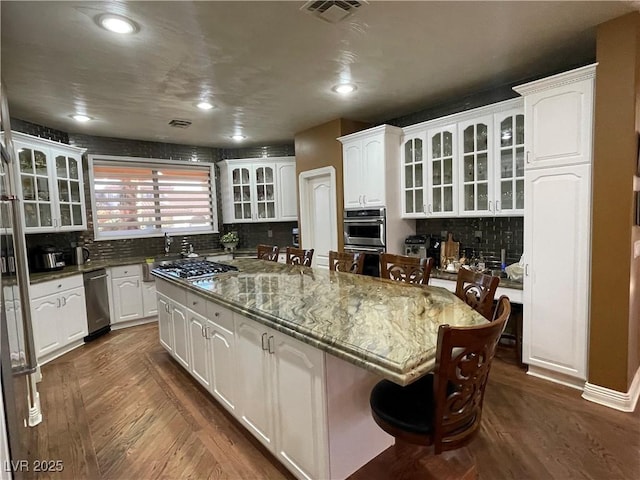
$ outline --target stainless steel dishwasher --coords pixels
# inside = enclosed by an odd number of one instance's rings
[[[83,274],[88,327],[88,335],[84,341],[90,341],[101,335],[110,331],[110,315],[107,282],[107,276],[105,268]]]

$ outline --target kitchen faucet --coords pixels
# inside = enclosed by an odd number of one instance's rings
[[[172,240],[168,234],[169,233],[165,232],[164,237],[164,248],[165,254],[168,254],[169,253],[169,249],[172,242]]]

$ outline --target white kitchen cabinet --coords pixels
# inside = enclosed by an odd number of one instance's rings
[[[343,143],[343,165],[344,205],[345,209],[380,207],[387,207],[386,189],[387,185],[387,167],[397,169],[400,137],[402,129],[388,125],[383,125],[338,138]],[[398,184],[394,188],[396,195],[398,192]]]
[[[238,390],[237,415],[242,424],[263,444],[271,451],[274,452],[273,423],[273,397],[272,364],[267,344],[269,335],[273,331],[259,323],[236,315],[236,341],[238,376],[237,386]]]
[[[282,203],[296,197],[295,170],[295,157],[273,157],[264,159],[250,159],[226,160],[218,163],[221,173],[221,190],[223,205],[223,223],[245,223],[256,222],[289,221],[297,219],[297,211],[292,213],[292,205]]]
[[[173,327],[170,310],[170,305],[171,301],[165,296],[157,292],[158,314],[158,321],[160,342],[166,350],[167,349],[171,354],[173,351]]]
[[[402,218],[503,216],[518,216],[524,213],[524,117],[521,99],[513,99],[413,125],[404,128],[401,168],[402,204]]]
[[[113,323],[124,322],[142,318],[144,313],[142,298],[142,293],[141,280],[140,276],[128,276],[130,277],[116,278],[112,278],[112,286],[114,313]]]
[[[210,391],[217,400],[231,412],[235,413],[237,394],[237,382],[238,378],[236,364],[237,359],[234,321],[232,311],[211,302],[207,302],[207,319],[204,328],[204,332],[207,342],[208,356],[211,375]]]
[[[107,271],[109,279],[111,300],[111,322],[113,328],[122,328],[122,324],[135,324],[144,322],[144,319],[158,315],[155,282],[143,282],[141,264],[110,267]]]
[[[158,315],[155,281],[143,281],[142,284],[142,297],[143,313],[143,317],[149,317]]]
[[[292,471],[300,478],[325,478],[328,466],[324,390],[324,355],[321,351],[251,320],[236,316],[239,385],[238,410],[241,420],[254,435],[266,446]]]
[[[173,325],[173,357],[179,362],[188,370],[190,365],[189,337],[189,328],[187,316],[187,310],[184,306],[173,301],[171,301],[169,305],[172,327]]]
[[[404,218],[422,218],[425,216],[427,200],[425,195],[426,171],[426,130],[421,130],[411,134],[405,134],[402,146],[401,157],[401,184],[403,189],[402,202],[402,210]]]
[[[513,88],[525,97],[525,109],[526,169],[551,167],[584,163],[590,163],[592,159],[593,137],[594,83],[595,65],[580,68]]]
[[[493,116],[489,115],[479,117],[463,121],[458,124],[459,160],[458,190],[459,196],[459,216],[486,216],[494,213],[493,187],[493,166],[494,162],[493,147]]]
[[[494,163],[494,188],[495,214],[501,216],[522,216],[524,211],[524,189],[525,125],[523,109],[519,108],[494,114],[494,150],[496,157]]]
[[[36,352],[40,365],[84,343],[84,338],[88,332],[84,288],[81,275],[40,283],[30,287],[31,299],[31,311]]]
[[[524,251],[525,255],[523,338],[523,361],[529,365],[529,373],[583,389],[587,371],[590,276],[589,266],[591,226],[591,140],[577,132],[593,132],[592,99],[586,98],[593,93],[595,66],[589,66],[515,88],[525,96],[525,112],[528,112],[525,141],[531,163],[525,169]],[[550,124],[558,129],[554,135],[549,130]],[[538,145],[545,138],[549,143]],[[573,134],[571,139],[561,138]]]
[[[191,310],[187,309],[187,315],[190,349],[190,372],[195,379],[209,391],[211,388],[210,378],[211,380],[208,343],[205,333],[206,318],[199,314]]]
[[[431,217],[447,217],[456,216],[458,209],[457,180],[458,176],[457,169],[458,160],[456,153],[457,125],[446,125],[427,130],[427,159],[428,171],[426,216]]]
[[[279,162],[276,164],[277,174],[277,183],[278,205],[279,213],[278,218],[283,221],[298,221],[298,206],[296,172],[296,166],[295,161],[288,161],[286,162]]]
[[[24,220],[25,232],[31,233],[86,230],[86,218],[81,155],[86,150],[17,132],[12,132],[19,169],[19,175],[17,191]]]

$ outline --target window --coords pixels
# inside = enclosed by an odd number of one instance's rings
[[[116,157],[101,157],[91,155],[88,160],[91,179],[93,221],[96,240],[160,236],[166,232],[184,234],[217,232],[217,227],[213,165],[193,164],[185,162]]]

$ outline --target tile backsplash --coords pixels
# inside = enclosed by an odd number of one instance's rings
[[[451,218],[423,219],[416,221],[416,234],[430,235],[439,239],[444,232],[453,233],[453,240],[460,242],[461,253],[466,252],[470,254],[474,250],[477,257],[481,252],[492,269],[500,266],[500,257],[501,249],[505,248],[507,265],[518,262],[523,252],[523,227],[524,221],[523,217],[479,217],[475,218]],[[474,234],[481,231],[481,237],[479,241]]]

